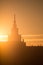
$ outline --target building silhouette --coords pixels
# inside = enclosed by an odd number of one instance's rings
[[[21,36],[18,32],[18,29],[16,23],[16,15],[14,13],[14,17],[13,26],[11,30],[11,35],[9,37],[9,41],[15,43],[13,44],[17,44],[21,46],[26,46],[26,42],[25,44],[24,40],[25,39],[21,40]]]
[[[38,46],[38,47],[32,46],[30,47],[30,46],[26,46],[26,43],[24,42],[24,39],[21,41],[21,35],[18,34],[18,29],[16,23],[15,15],[14,15],[14,23],[11,31],[11,36],[9,36],[9,43],[12,43],[12,45],[10,44],[10,45],[8,44],[9,47],[7,47],[8,51],[5,48],[6,52],[5,53],[7,52],[7,55],[5,56],[5,54],[4,54],[4,56],[2,57],[3,54],[1,55],[1,52],[0,52],[0,65],[43,65],[43,47],[40,46],[40,47]],[[2,50],[0,49],[0,51]],[[12,46],[13,45],[13,46]],[[1,48],[1,47],[0,47]]]

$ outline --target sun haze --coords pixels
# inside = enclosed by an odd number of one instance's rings
[[[4,42],[8,41],[8,35],[0,35],[0,42]]]

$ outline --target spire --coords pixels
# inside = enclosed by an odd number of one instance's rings
[[[16,23],[15,14],[14,15],[14,23]]]
[[[16,18],[14,13],[14,19],[13,26],[16,27],[17,27],[16,22]]]
[[[18,33],[18,30],[16,22],[16,16],[14,12],[14,19],[13,23],[13,27]]]

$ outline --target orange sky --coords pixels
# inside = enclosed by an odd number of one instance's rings
[[[2,31],[2,33],[4,29],[4,35],[5,34],[9,34],[11,30],[12,24],[14,19],[13,18],[15,12],[16,16],[16,20],[17,26],[19,29],[19,33],[25,35],[29,35],[33,34],[31,35],[36,34],[34,35],[39,34],[43,34],[43,1],[39,0],[41,1],[37,0],[38,1],[34,0],[36,1],[28,0],[0,0],[0,31]],[[1,32],[0,33],[1,35]]]

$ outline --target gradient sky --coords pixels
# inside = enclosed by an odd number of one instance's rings
[[[13,22],[14,18],[13,19],[14,15],[15,12],[16,16],[16,20],[17,26],[19,30],[19,33],[23,35],[32,35],[30,34],[34,35],[35,33],[35,35],[39,34],[43,34],[43,1],[41,0],[0,0],[0,30],[3,32],[0,32],[0,33],[4,32],[5,33],[10,33]]]

